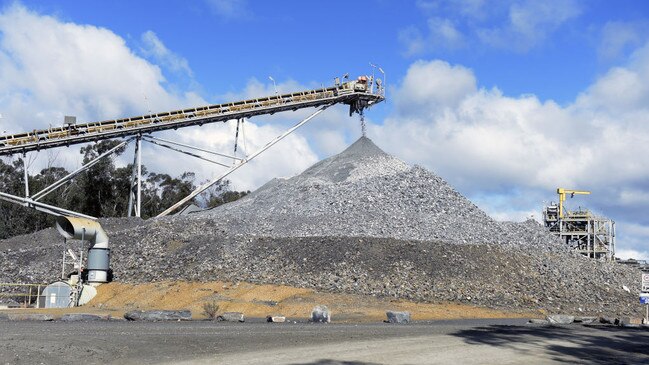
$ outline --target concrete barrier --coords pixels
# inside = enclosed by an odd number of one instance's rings
[[[191,311],[187,310],[154,310],[150,311],[134,311],[128,312],[124,314],[124,318],[131,321],[184,321],[191,320]]]

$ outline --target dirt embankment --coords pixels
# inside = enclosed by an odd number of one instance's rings
[[[216,302],[219,306],[219,312],[235,311],[242,312],[248,318],[263,318],[269,315],[282,315],[292,320],[306,320],[315,305],[327,305],[333,313],[332,318],[333,322],[368,322],[385,320],[385,310],[401,310],[410,312],[413,320],[457,319],[470,318],[521,318],[542,316],[542,312],[503,311],[452,303],[418,303],[410,301],[383,299],[371,296],[325,293],[307,289],[273,285],[260,285],[245,283],[165,281],[156,283],[140,284],[111,283],[98,286],[98,295],[88,304],[81,307],[65,309],[26,309],[20,311],[35,312],[46,312],[58,316],[68,313],[94,313],[122,317],[125,312],[134,310],[170,309],[168,310],[189,309],[195,319],[205,318],[202,307],[206,303]]]

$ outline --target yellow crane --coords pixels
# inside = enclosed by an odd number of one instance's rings
[[[563,203],[565,202],[567,194],[568,195],[569,194],[571,198],[575,195],[589,195],[592,193],[589,191],[583,191],[566,189],[562,188],[558,188],[557,191],[558,196],[559,194],[559,217],[560,219],[564,217]]]

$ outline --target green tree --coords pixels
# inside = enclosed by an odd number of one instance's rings
[[[123,153],[125,146],[115,151],[114,155],[102,159],[96,164],[87,170],[79,176],[80,185],[84,195],[82,207],[82,212],[86,214],[98,217],[106,217],[115,215],[120,193],[116,191],[113,178],[115,173],[115,169],[113,158]],[[83,163],[86,164],[105,152],[115,147],[121,141],[115,140],[105,140],[94,144],[82,147],[80,153],[84,155]]]

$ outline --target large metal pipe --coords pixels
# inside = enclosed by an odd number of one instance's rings
[[[110,250],[108,246],[109,239],[106,233],[98,222],[91,220],[82,218],[66,216],[59,216],[56,220],[56,228],[63,237],[70,239],[83,239],[91,242],[91,246],[88,252],[87,265],[89,283],[104,283],[110,281],[108,276],[110,259]]]

